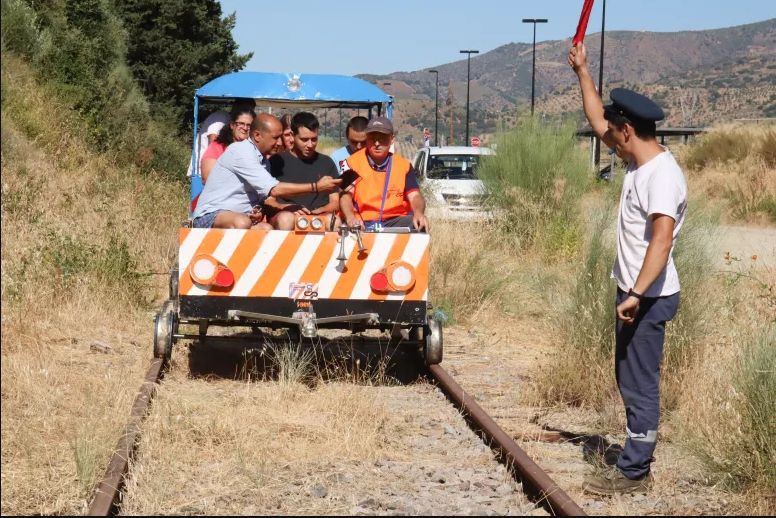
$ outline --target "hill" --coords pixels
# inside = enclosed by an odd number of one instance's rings
[[[775,117],[776,110],[776,18],[761,22],[714,30],[665,33],[624,31],[607,32],[605,36],[604,95],[617,86],[631,87],[654,97],[667,110],[666,124],[672,126],[698,126],[739,118]],[[471,58],[470,111],[471,134],[492,133],[500,122],[510,127],[518,114],[530,107],[532,44],[511,43]],[[411,135],[417,142],[423,126],[434,127],[435,76],[427,71],[433,68],[439,71],[440,134],[448,135],[450,123],[450,100],[453,106],[453,130],[456,135],[463,134],[465,119],[466,80],[466,59],[412,72],[401,71],[385,75],[361,75],[396,97],[396,120],[405,139]],[[573,114],[581,120],[581,103],[575,76],[566,63],[570,39],[539,42],[536,46],[536,112],[550,115]],[[597,79],[600,51],[600,33],[587,35],[586,41],[592,73]]]

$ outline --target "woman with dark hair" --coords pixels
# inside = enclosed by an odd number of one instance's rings
[[[231,143],[246,140],[250,132],[250,128],[254,118],[254,110],[246,108],[233,109],[230,115],[230,123],[223,126],[215,140],[210,144],[202,157],[200,166],[202,182],[205,183],[210,172],[217,161]]]
[[[285,151],[289,151],[293,148],[294,144],[294,136],[293,131],[291,127],[292,115],[290,114],[284,114],[280,119],[282,125],[283,131],[282,138],[285,150]]]

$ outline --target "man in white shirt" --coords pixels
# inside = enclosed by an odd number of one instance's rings
[[[641,94],[620,88],[611,91],[612,104],[604,107],[588,71],[585,46],[580,43],[569,51],[568,63],[578,75],[585,114],[595,134],[629,164],[626,171],[621,195],[617,231],[617,255],[612,274],[618,285],[616,304],[617,323],[616,334],[615,371],[618,385],[626,410],[627,438],[615,468],[603,476],[587,478],[584,490],[607,495],[647,490],[652,484],[650,469],[656,444],[659,410],[660,365],[662,358],[666,322],[672,319],[678,310],[680,283],[671,253],[685,218],[688,194],[684,175],[670,152],[658,144],[655,135],[656,121],[664,119],[663,109]]]
[[[262,216],[253,209],[258,206],[270,195],[279,197],[294,196],[310,193],[326,193],[336,191],[342,179],[334,179],[330,176],[323,176],[315,182],[300,184],[280,182],[269,173],[269,161],[266,157],[277,153],[282,147],[282,126],[279,120],[271,114],[261,113],[253,120],[249,139],[231,144],[218,160],[212,170],[201,194],[196,208],[192,216],[194,228],[260,229],[271,230],[272,226],[262,221]]]

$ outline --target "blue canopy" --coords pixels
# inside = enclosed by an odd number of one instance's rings
[[[387,112],[393,111],[388,107],[392,104],[392,97],[373,84],[355,77],[338,75],[310,74],[294,74],[242,71],[224,75],[210,81],[195,92],[196,97],[201,101],[223,101],[238,98],[252,98],[257,101],[257,105],[284,108],[296,107],[315,108],[329,108],[333,107],[352,108],[366,108],[377,107],[382,113],[383,104]]]

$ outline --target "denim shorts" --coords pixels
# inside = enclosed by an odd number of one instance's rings
[[[193,223],[193,228],[211,228],[217,216],[223,210],[215,210],[215,211],[208,213],[198,217],[194,218]]]

